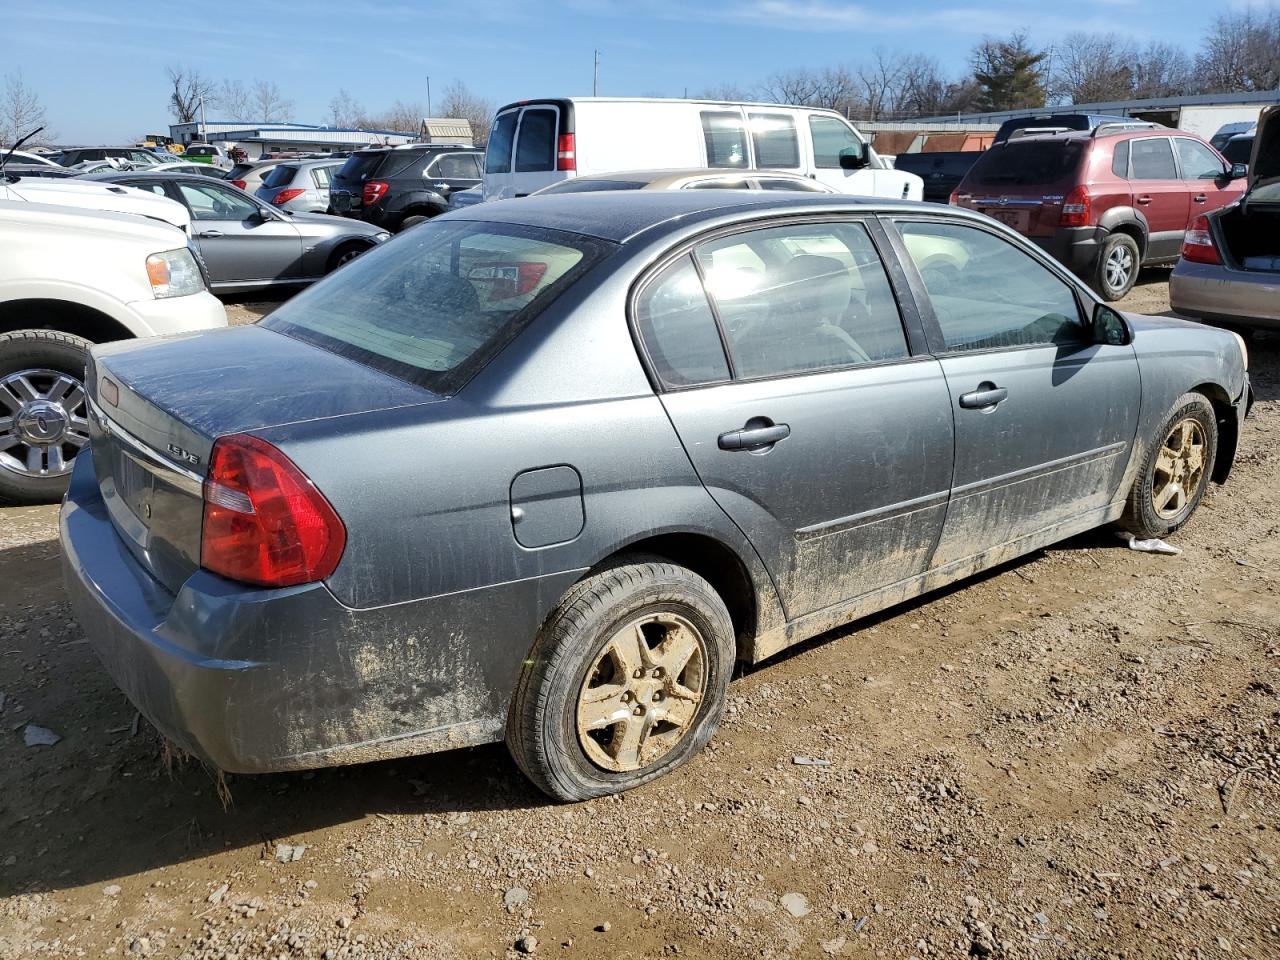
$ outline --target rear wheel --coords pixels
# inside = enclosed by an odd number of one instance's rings
[[[56,502],[65,493],[75,455],[88,443],[88,411],[83,381],[90,343],[82,338],[50,330],[24,330],[0,335],[0,500],[22,504]]]
[[[1140,266],[1140,251],[1137,243],[1131,236],[1121,233],[1115,233],[1110,235],[1102,245],[1097,262],[1089,279],[1090,286],[1106,301],[1119,300],[1129,293],[1136,282]]]
[[[415,214],[404,218],[399,228],[402,231],[418,224],[426,221],[431,218],[425,215]]]
[[[1188,393],[1179,398],[1148,449],[1143,465],[1130,493],[1121,524],[1137,536],[1144,538],[1163,538],[1180,529],[1191,517],[1201,501],[1213,471],[1218,443],[1217,421],[1212,405],[1206,397],[1198,393]]]

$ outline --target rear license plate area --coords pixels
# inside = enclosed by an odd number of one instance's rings
[[[1029,224],[1029,212],[1025,210],[1013,210],[998,208],[984,211],[994,219],[1020,232],[1026,232]]]

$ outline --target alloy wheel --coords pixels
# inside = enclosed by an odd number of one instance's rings
[[[1187,418],[1175,425],[1160,449],[1155,466],[1152,488],[1152,504],[1158,516],[1166,520],[1171,520],[1181,513],[1199,489],[1205,470],[1206,438],[1203,426],[1194,418]]]
[[[1105,273],[1107,282],[1110,288],[1119,291],[1127,288],[1134,266],[1134,259],[1130,250],[1122,244],[1112,250],[1105,263]]]
[[[0,466],[27,477],[55,477],[70,473],[75,455],[89,440],[86,396],[82,384],[70,375],[50,369],[25,369],[0,377]]]
[[[610,771],[631,772],[651,765],[672,751],[693,728],[707,687],[707,644],[699,630],[684,618],[668,612],[634,619],[611,637],[587,674],[579,694],[576,714],[579,741],[588,758],[596,765]]]

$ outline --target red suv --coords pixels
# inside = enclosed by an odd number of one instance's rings
[[[1092,130],[1029,135],[993,145],[978,160],[951,196],[952,204],[982,211],[1032,240],[1087,281],[1107,301],[1119,299],[1131,290],[1141,265],[1176,262],[1187,227],[1199,215],[1231,203],[1241,196],[1245,184],[1233,180],[1231,167],[1215,149],[1195,135],[1154,125],[1103,123]]]

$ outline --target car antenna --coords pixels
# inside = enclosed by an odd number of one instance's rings
[[[0,177],[10,182],[17,182],[20,178],[16,176],[10,178],[4,175],[4,166],[16,150],[32,137],[41,132],[46,127],[42,126],[33,130],[15,142],[0,161]]]

